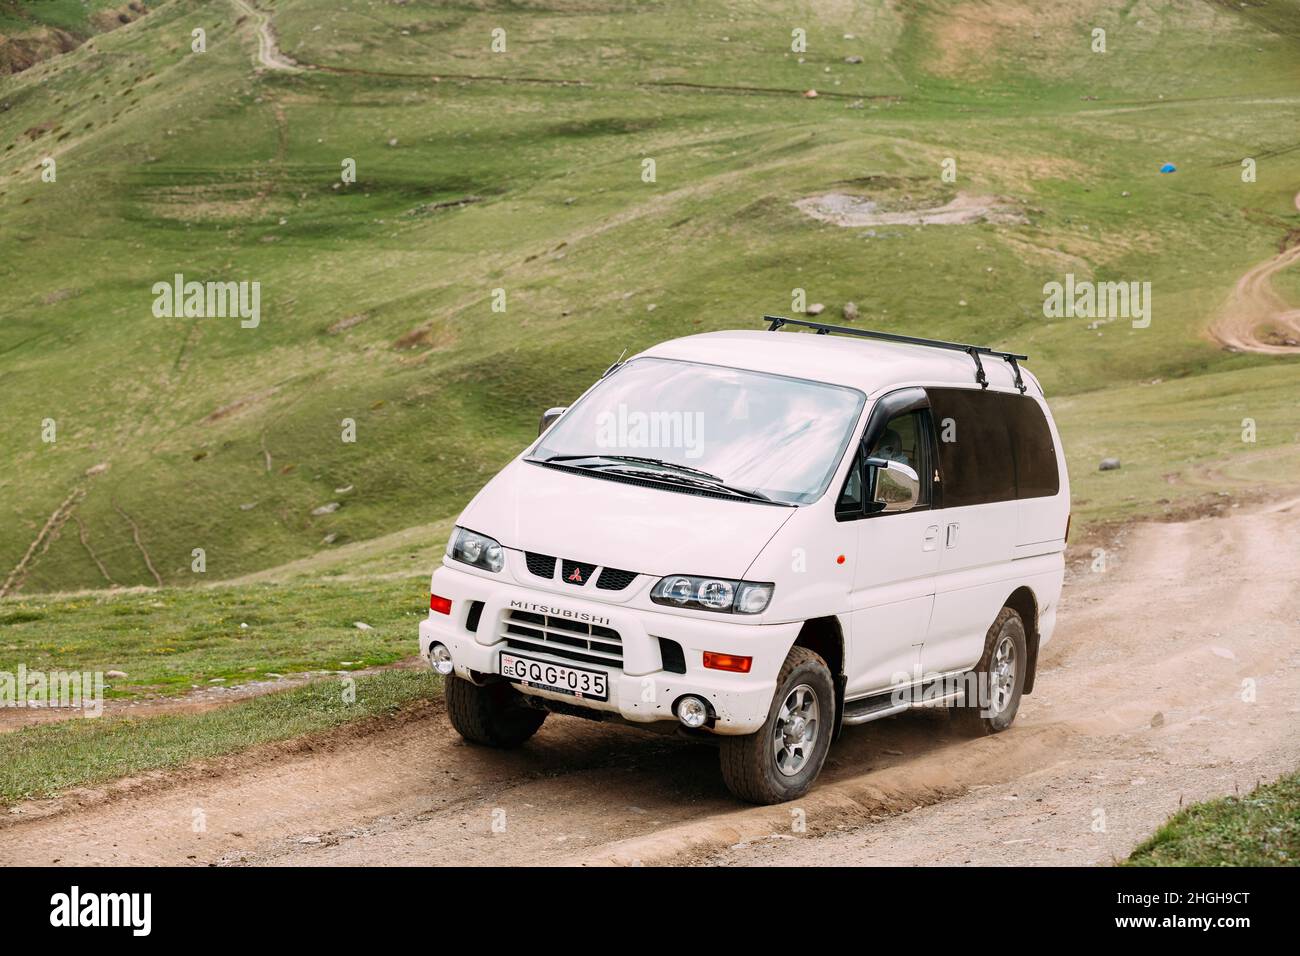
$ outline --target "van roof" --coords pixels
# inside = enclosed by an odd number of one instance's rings
[[[767,372],[857,388],[871,396],[898,387],[910,385],[976,386],[974,360],[962,352],[887,341],[790,331],[733,330],[704,333],[671,340],[647,349],[638,356],[690,361]],[[981,359],[991,389],[1014,391],[1014,373],[1008,362],[985,354]],[[1043,392],[1035,376],[1022,367],[1023,382],[1039,395]]]

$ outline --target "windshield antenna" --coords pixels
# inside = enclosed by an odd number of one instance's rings
[[[618,368],[623,364],[623,360],[628,349],[625,347],[619,357],[601,376],[603,378],[607,376]]]

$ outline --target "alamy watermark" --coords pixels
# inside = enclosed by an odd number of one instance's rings
[[[155,297],[152,309],[156,318],[178,318],[239,317],[241,328],[257,328],[260,323],[260,298],[261,286],[259,281],[186,281],[182,273],[176,273],[171,282],[159,281],[152,286],[152,292]]]
[[[662,449],[681,450],[688,459],[698,459],[703,453],[704,412],[660,411],[631,411],[626,404],[620,403],[615,411],[603,411],[596,418],[596,445],[601,448],[628,449]]]
[[[16,672],[0,671],[0,707],[37,709],[54,708],[81,710],[84,717],[99,717],[103,714],[104,688],[104,672],[29,671],[24,664],[19,664]]]
[[[972,671],[956,674],[921,673],[919,669],[913,672],[899,671],[891,676],[891,704],[918,707],[960,704],[969,707],[978,707],[981,716],[988,718],[1003,712],[1010,702],[1012,687],[1010,683],[984,672]]]
[[[1073,273],[1068,273],[1064,282],[1050,281],[1043,286],[1044,303],[1042,312],[1046,318],[1131,318],[1133,328],[1148,328],[1151,323],[1151,282],[1096,282],[1089,280],[1077,281]]]

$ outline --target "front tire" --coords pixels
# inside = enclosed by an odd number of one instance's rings
[[[444,691],[447,713],[453,727],[462,737],[471,742],[503,749],[519,747],[534,735],[547,717],[546,711],[530,707],[522,702],[522,695],[504,680],[479,686],[452,673],[445,678]]]
[[[767,720],[756,734],[720,737],[721,770],[725,783],[736,797],[751,803],[774,804],[796,799],[808,791],[823,766],[834,731],[835,697],[832,676],[824,660],[808,648],[793,647],[786,659],[777,678],[777,687]]]
[[[1028,663],[1027,644],[1023,622],[1018,612],[1004,606],[987,633],[984,653],[972,672],[976,676],[977,700],[953,705],[951,711],[954,724],[961,732],[971,736],[984,736],[1000,732],[1008,728],[1014,720],[1020,703]]]

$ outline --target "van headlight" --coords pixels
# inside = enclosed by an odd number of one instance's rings
[[[504,564],[504,551],[499,542],[494,539],[462,527],[457,526],[453,531],[446,552],[452,559],[493,572],[499,572]]]
[[[685,575],[671,575],[661,579],[651,591],[651,600],[662,605],[691,608],[728,613],[753,614],[762,613],[770,603],[774,588],[773,583],[760,583]]]

